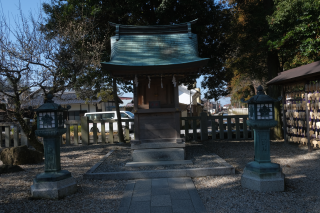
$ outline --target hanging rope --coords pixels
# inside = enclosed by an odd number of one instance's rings
[[[138,87],[138,80],[137,75],[135,75],[135,79],[134,80],[136,87]]]
[[[172,81],[174,85],[174,87],[176,87],[176,80],[174,75]]]

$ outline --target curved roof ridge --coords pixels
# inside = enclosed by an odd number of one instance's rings
[[[112,26],[116,26],[118,25],[122,27],[167,27],[186,25],[189,23],[191,24],[195,24],[198,20],[199,19],[196,19],[192,20],[193,21],[178,24],[168,25],[123,25],[115,23],[108,21],[108,23]]]

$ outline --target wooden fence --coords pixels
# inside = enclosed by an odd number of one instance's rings
[[[184,130],[181,135],[186,141],[202,139],[201,141],[208,140],[210,136],[213,140],[221,140],[225,139],[230,140],[253,139],[253,132],[247,125],[245,121],[248,119],[248,115],[237,115],[215,116],[209,116],[205,113],[201,113],[201,116],[197,117],[181,117],[181,120],[185,120]],[[61,145],[81,145],[100,144],[113,143],[119,140],[116,133],[113,129],[113,123],[117,122],[117,119],[99,120],[89,120],[89,118],[84,116],[79,120],[73,120],[65,121],[67,132],[61,139]],[[15,124],[11,123],[0,123],[0,127],[5,126],[4,141],[3,140],[3,134],[0,134],[0,146],[5,147],[9,147],[23,145],[28,145],[28,141],[27,138],[18,126],[14,126],[13,135],[11,132],[11,127]],[[134,119],[124,119],[121,121],[125,123],[124,132],[125,141],[130,142],[129,126],[129,122],[134,122]],[[105,124],[109,122],[109,132],[105,133]],[[97,127],[98,122],[101,124],[101,133],[98,134]],[[93,125],[92,133],[90,133],[89,124],[92,123]],[[78,126],[81,126],[81,131],[79,131]],[[73,131],[70,130],[73,125]],[[25,121],[30,122],[27,118]]]
[[[22,145],[29,145],[28,140],[26,136],[19,126],[18,124],[7,122],[4,122],[0,123],[0,130],[1,128],[0,135],[0,147],[14,147]],[[30,119],[25,119],[24,118],[25,122],[30,123]],[[3,134],[2,130],[4,127],[4,134]],[[13,128],[13,132],[12,130]]]
[[[183,117],[180,119],[185,121],[184,132],[184,136],[186,141],[190,141],[192,139],[197,141],[199,133],[202,141],[210,139],[209,138],[210,135],[213,140],[221,140],[225,139],[230,140],[253,139],[253,131],[247,126],[246,121],[248,119],[248,115],[236,115],[214,116],[209,116],[205,113],[201,113],[201,116],[197,117]],[[200,129],[198,132],[197,124],[197,120],[201,121],[200,122]],[[189,128],[190,125],[193,128]]]
[[[65,142],[61,145],[79,145],[80,143],[83,145],[97,144],[99,143],[104,144],[109,143],[113,143],[118,140],[118,136],[113,129],[113,123],[117,123],[117,119],[95,120],[90,120],[87,116],[81,117],[81,120],[70,120],[65,122],[67,131],[65,138]],[[124,130],[124,137],[125,141],[130,141],[129,130],[129,122],[134,122],[134,119],[122,119],[122,122],[125,123]],[[101,133],[99,136],[97,129],[97,125],[99,122],[101,125]],[[105,128],[105,124],[109,122],[109,131],[106,135]],[[93,127],[92,136],[90,133],[89,124],[93,122]],[[78,126],[81,125],[81,135],[79,135]],[[73,137],[71,134],[70,127],[73,126]]]

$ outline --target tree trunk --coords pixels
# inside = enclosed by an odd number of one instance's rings
[[[268,70],[268,80],[270,80],[278,75],[278,74],[281,70],[280,69],[280,64],[277,52],[271,51],[269,51],[268,54],[267,62]],[[276,102],[274,106],[275,106],[275,120],[279,122],[278,123],[271,131],[271,139],[275,139],[278,140],[283,139],[283,134],[282,127],[283,125],[281,117],[281,111],[280,102]],[[281,90],[280,86],[274,85],[270,85],[268,88],[268,95],[276,99],[280,96],[281,96]]]
[[[42,153],[44,153],[44,148],[43,144],[39,142],[36,135],[35,136],[35,131],[37,128],[37,118],[35,114],[34,118],[34,122],[32,123],[32,127],[30,128],[31,127],[27,124],[25,122],[23,119],[23,115],[20,109],[20,101],[17,97],[15,100],[15,102],[16,112],[14,113],[15,117],[20,125],[23,131],[27,137],[30,144],[33,147],[38,151]]]
[[[116,78],[113,78],[113,93],[116,109],[117,116],[118,120],[117,122],[118,126],[118,134],[119,142],[125,142],[124,139],[123,131],[122,126],[120,111],[118,99],[117,93],[117,89]]]

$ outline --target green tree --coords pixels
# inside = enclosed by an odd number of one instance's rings
[[[271,50],[278,50],[281,63],[283,70],[289,69],[320,60],[320,25],[319,21],[320,17],[320,2],[311,0],[275,0],[274,11],[272,15],[268,16],[268,20],[270,28],[274,33],[269,39],[268,44]]]
[[[56,19],[61,16],[65,20],[69,20],[71,15],[77,11],[81,10],[89,19],[94,17],[96,27],[94,31],[97,37],[101,39],[106,36],[107,40],[106,51],[101,60],[108,61],[110,57],[110,44],[109,39],[114,33],[115,28],[108,25],[108,21],[126,25],[163,25],[183,23],[196,19],[199,21],[192,27],[192,31],[198,35],[198,39],[199,53],[200,57],[205,57],[210,58],[208,66],[203,68],[201,74],[205,76],[202,86],[209,89],[207,94],[208,98],[217,98],[227,94],[225,87],[229,76],[225,74],[223,66],[227,56],[230,51],[230,47],[225,36],[229,29],[231,14],[229,9],[213,1],[199,0],[200,1],[188,0],[181,1],[173,0],[154,0],[150,1],[134,0],[121,0],[117,1],[109,0],[104,1],[96,0],[87,1],[79,0],[69,0],[65,1],[53,0],[48,4],[44,4],[44,10],[49,17],[46,22],[49,28],[54,30],[56,23]],[[199,75],[195,76],[190,76],[180,83],[186,83],[191,86]],[[113,32],[109,34],[106,32]]]
[[[240,75],[247,76],[253,80],[259,82],[263,85],[269,80],[278,75],[278,73],[282,71],[279,58],[279,50],[275,49],[269,49],[268,41],[274,36],[274,31],[271,29],[267,18],[274,13],[274,5],[273,0],[250,0],[246,1],[240,0],[230,1],[230,6],[234,16],[231,27],[232,28],[229,41],[230,41],[234,51],[230,55],[225,65],[228,72],[233,73],[236,69]],[[278,124],[273,130],[273,138],[278,139],[283,138],[283,134],[281,126],[282,123],[281,118],[280,102],[275,105],[275,118],[278,122]],[[281,94],[278,86],[269,86],[267,89],[267,94],[275,98],[279,97]]]
[[[34,122],[31,127],[24,122],[23,117],[27,110],[29,102],[29,91],[33,91],[40,88],[44,94],[61,92],[72,89],[80,85],[78,76],[89,76],[92,72],[100,67],[100,59],[104,46],[104,40],[98,40],[93,37],[91,33],[93,20],[86,19],[80,14],[75,14],[78,19],[71,19],[62,25],[60,20],[57,19],[57,25],[55,31],[48,34],[44,34],[46,27],[43,22],[43,17],[40,12],[38,16],[30,14],[30,19],[26,18],[21,11],[20,20],[16,20],[16,28],[13,29],[8,23],[4,15],[0,14],[0,72],[0,94],[10,100],[13,105],[5,109],[13,111],[11,121],[19,124],[28,138],[32,146],[39,151],[43,152],[43,146],[37,139],[35,132],[37,127],[36,118],[36,114],[34,114]],[[91,85],[82,84],[80,88],[88,90],[92,87],[93,83],[98,85],[100,78],[91,81]],[[85,39],[88,37],[92,38],[89,40]]]

